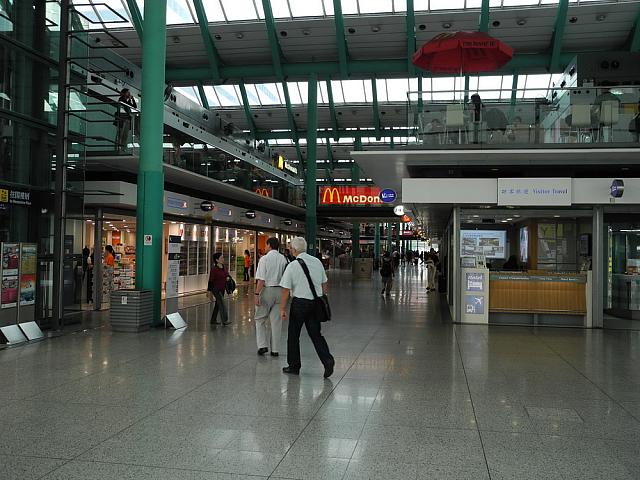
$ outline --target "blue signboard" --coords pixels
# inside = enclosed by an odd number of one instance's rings
[[[397,193],[394,190],[390,189],[385,189],[380,192],[379,196],[381,200],[385,203],[391,203],[395,201],[397,197]]]

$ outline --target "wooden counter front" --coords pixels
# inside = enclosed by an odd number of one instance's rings
[[[549,273],[533,274],[513,272],[490,272],[489,310],[496,312],[547,313],[566,314],[586,314],[586,284],[587,278],[585,274],[561,274]]]

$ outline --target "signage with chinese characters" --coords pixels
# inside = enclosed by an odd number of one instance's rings
[[[20,205],[31,206],[31,192],[20,190],[0,189],[0,203],[7,203],[16,205]]]
[[[383,203],[380,197],[380,188],[373,186],[328,186],[324,187],[320,187],[319,202],[320,205],[346,205],[350,206],[357,205],[379,205]]]
[[[503,206],[570,206],[572,201],[572,183],[571,178],[499,178],[497,195],[498,205]]]

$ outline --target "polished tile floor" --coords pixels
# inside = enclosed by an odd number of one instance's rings
[[[379,296],[379,280],[351,282],[346,272],[330,274],[335,321],[323,328],[337,362],[334,377],[323,380],[323,369],[303,331],[303,367],[300,377],[281,374],[286,357],[257,357],[250,293],[246,286],[230,303],[232,327],[209,327],[209,305],[194,306],[184,311],[190,327],[180,332],[158,330],[142,334],[112,334],[106,326],[0,352],[0,478],[22,480],[184,479],[188,480],[295,479],[468,480],[496,479],[640,479],[640,332],[465,326],[448,324],[439,296],[425,293],[423,269],[402,270],[390,299]]]

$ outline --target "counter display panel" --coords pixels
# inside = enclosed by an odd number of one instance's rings
[[[475,256],[480,255],[490,259],[502,259],[506,258],[506,231],[502,230],[461,230],[461,256]]]
[[[490,291],[489,310],[493,312],[548,313],[573,315],[580,314],[585,315],[587,309],[586,288],[587,274],[523,273],[491,272],[490,277]]]

